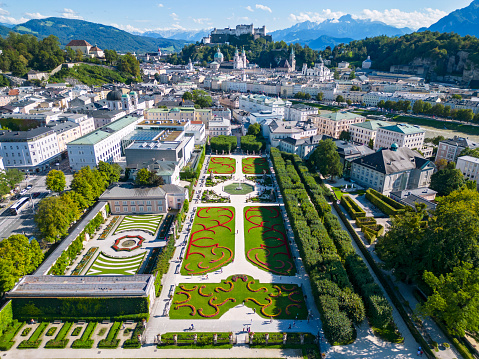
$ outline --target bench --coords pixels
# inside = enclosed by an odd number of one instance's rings
[[[83,325],[86,324],[86,321],[84,320],[80,320],[76,323],[79,325]]]
[[[133,324],[134,322],[134,320],[126,320],[125,323],[127,325]]]
[[[62,320],[55,320],[54,319],[53,324],[61,324],[62,322]]]
[[[110,324],[110,320],[104,320],[103,319],[102,324]]]

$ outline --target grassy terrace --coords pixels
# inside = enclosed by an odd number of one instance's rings
[[[212,157],[209,163],[208,169],[207,171],[208,173],[219,174],[232,174],[236,172],[236,161],[234,158],[228,157]]]
[[[202,207],[197,209],[191,232],[191,234],[183,262],[183,266],[181,270],[181,274],[186,275],[201,275],[218,269],[232,261],[234,257],[235,229],[235,214],[234,207]]]
[[[247,259],[252,263],[262,269],[280,275],[295,275],[296,270],[289,246],[285,228],[279,207],[267,206],[252,206],[244,208],[245,244],[245,254]]]
[[[115,234],[124,231],[144,231],[153,234],[157,231],[163,217],[162,215],[132,215],[130,216],[125,216],[121,223],[116,229]]]
[[[169,315],[171,319],[218,319],[230,309],[243,303],[264,318],[289,319],[307,319],[307,308],[305,304],[302,289],[295,285],[276,285],[272,283],[260,283],[249,276],[243,275],[234,275],[221,283],[199,284],[180,284],[176,289]]]
[[[242,172],[245,174],[255,174],[262,175],[265,170],[268,175],[270,172],[268,161],[265,157],[249,157],[247,158],[243,158],[242,161]]]
[[[133,275],[137,273],[142,263],[145,256],[146,252],[141,253],[137,255],[129,257],[123,257],[117,258],[108,256],[102,252],[98,256],[93,263],[86,274],[87,275]]]

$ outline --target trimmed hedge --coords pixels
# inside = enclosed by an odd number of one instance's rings
[[[133,332],[131,339],[126,340],[123,344],[123,348],[128,349],[137,349],[141,348],[141,344],[139,340],[138,339],[138,335],[143,335],[145,328],[142,322],[138,322]]]
[[[353,219],[361,218],[362,217],[366,217],[366,213],[351,197],[347,195],[343,195],[341,198],[341,203]]]
[[[169,238],[166,245],[161,253],[158,257],[158,260],[154,271],[155,277],[155,283],[154,281],[155,288],[155,292],[157,297],[160,295],[162,287],[161,281],[163,276],[169,269],[170,261],[174,254],[176,248],[175,245],[175,239],[173,233]]]
[[[97,325],[97,322],[89,322],[83,334],[80,339],[77,339],[73,342],[71,347],[77,349],[88,349],[92,348],[94,342],[91,338]]]
[[[39,324],[39,325],[28,340],[23,341],[18,345],[17,349],[31,349],[38,348],[40,345],[42,341],[40,338],[45,331],[49,324],[48,322],[43,322]]]
[[[393,215],[397,215],[404,212],[405,206],[399,203],[371,188],[366,191],[366,197],[371,203],[377,207],[384,213],[389,216]]]
[[[12,303],[10,299],[1,309],[0,312],[0,336],[4,334],[7,329],[11,324],[13,321],[13,316]]]
[[[24,322],[20,322],[17,320],[13,320],[8,327],[4,329],[3,334],[0,338],[0,351],[6,351],[10,349],[15,343],[13,339],[18,333],[24,325],[25,324]]]
[[[100,340],[98,344],[98,348],[110,349],[114,349],[118,347],[120,340],[121,339],[117,339],[118,334],[123,323],[121,322],[114,322],[108,333],[107,338]]]
[[[67,345],[69,341],[69,339],[65,339],[65,338],[68,334],[73,324],[72,322],[66,322],[62,327],[55,338],[55,339],[50,340],[46,343],[45,348],[52,349],[61,349],[66,348]]]

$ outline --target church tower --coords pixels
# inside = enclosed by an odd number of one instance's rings
[[[291,71],[296,71],[296,63],[294,49],[292,46],[290,58]]]
[[[302,75],[305,76],[307,76],[307,70],[308,68],[307,63],[303,63],[302,71]]]

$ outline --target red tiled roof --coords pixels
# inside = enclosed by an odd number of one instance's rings
[[[19,93],[19,89],[13,89],[9,90],[9,91],[8,95],[12,96],[20,94]]]
[[[85,40],[72,40],[65,46],[93,46],[90,44]]]

